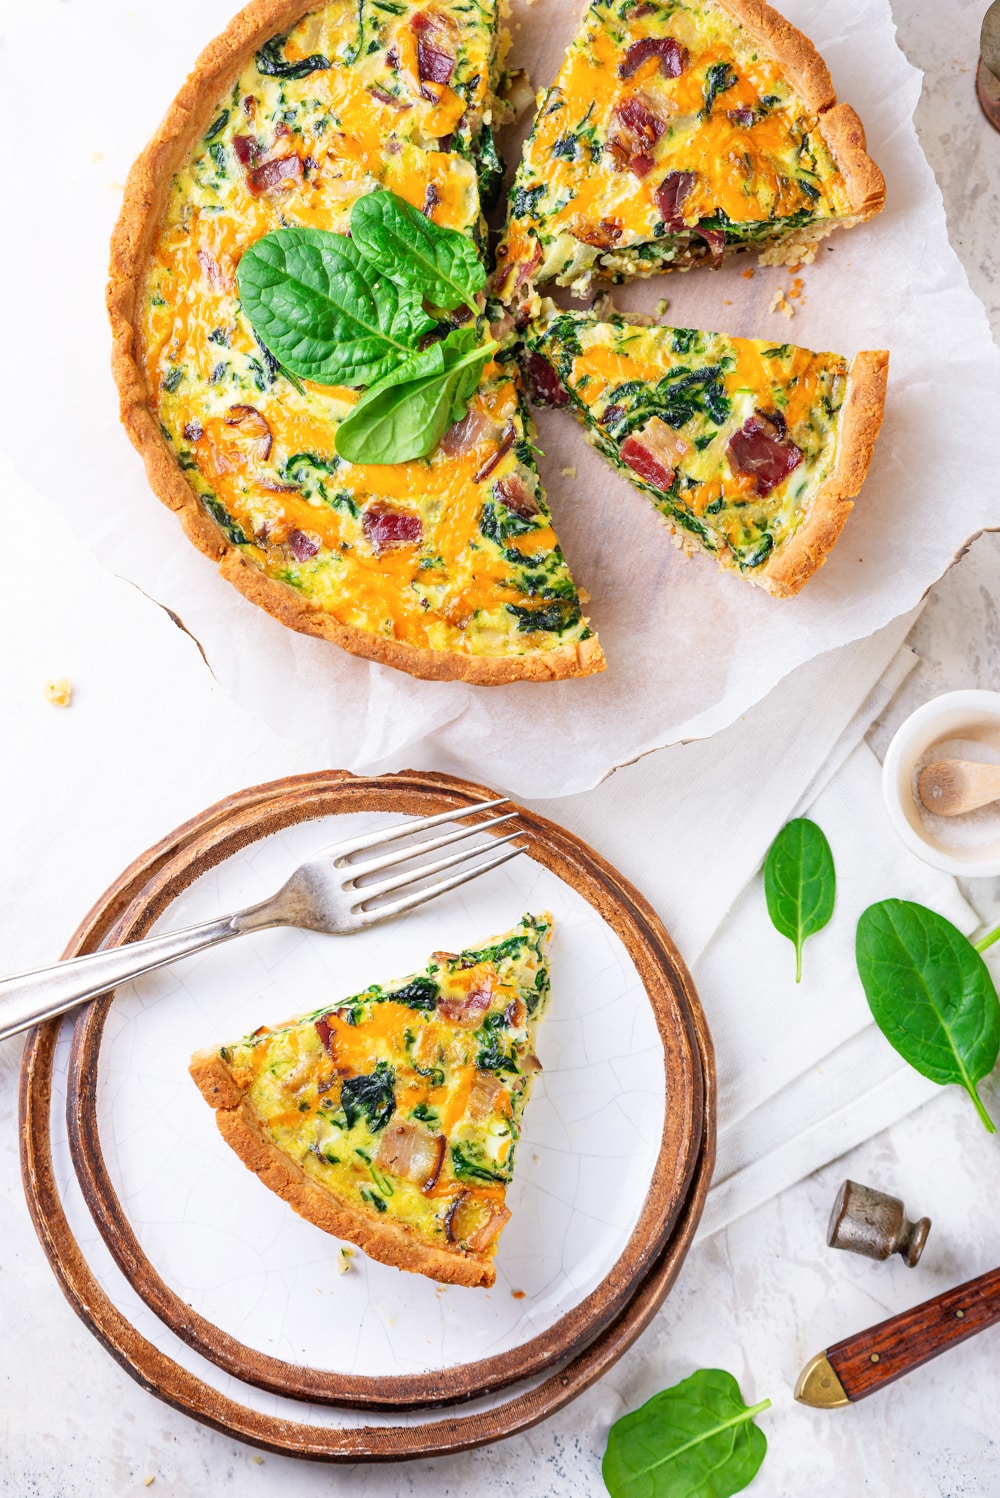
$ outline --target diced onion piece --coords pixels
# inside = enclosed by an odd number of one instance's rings
[[[497,1076],[490,1072],[479,1070],[467,1104],[468,1116],[478,1122],[482,1122],[496,1111],[499,1098],[508,1096],[506,1090]]]
[[[631,44],[618,68],[618,76],[622,79],[629,79],[649,57],[656,56],[658,60],[658,70],[664,77],[673,78],[679,77],[687,63],[688,53],[674,38],[650,38],[639,40]]]
[[[273,158],[247,170],[246,175],[247,186],[253,196],[259,196],[280,186],[288,186],[302,179],[303,174],[302,159],[295,153],[287,156]]]
[[[513,445],[516,434],[513,422],[508,422],[498,446],[493,453],[484,462],[473,476],[473,482],[478,483],[483,482],[496,468]]]
[[[530,519],[540,513],[539,505],[524,481],[519,474],[515,473],[494,482],[493,496],[508,509],[522,519]]]
[[[445,1139],[443,1135],[435,1135],[411,1122],[392,1123],[384,1130],[372,1162],[379,1168],[413,1182],[425,1190],[431,1189],[436,1182],[444,1159]]]
[[[511,1215],[509,1208],[490,1197],[466,1189],[453,1201],[446,1218],[446,1233],[450,1242],[457,1244],[464,1243],[474,1252],[480,1253],[488,1249],[497,1238]]]
[[[230,407],[224,418],[227,426],[238,428],[241,436],[247,439],[247,447],[262,462],[268,458],[272,445],[272,435],[268,422],[257,409],[249,405],[236,404]]]
[[[438,997],[438,1013],[453,1023],[461,1025],[478,1025],[482,1015],[490,1008],[493,997],[493,990],[488,980],[484,984],[472,988],[463,995]]]
[[[472,406],[463,418],[453,425],[443,436],[440,443],[441,450],[450,456],[463,456],[487,440],[496,441],[502,430],[487,412],[478,407]]]

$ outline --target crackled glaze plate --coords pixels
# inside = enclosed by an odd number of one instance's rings
[[[286,931],[257,934],[127,986],[82,1013],[66,1067],[68,1153],[101,1239],[98,1278],[127,1281],[131,1328],[147,1344],[185,1346],[184,1361],[224,1392],[235,1379],[259,1416],[294,1403],[413,1411],[458,1400],[485,1400],[514,1383],[535,1399],[530,1383],[580,1355],[617,1324],[666,1255],[678,1264],[690,1235],[692,1182],[706,1162],[705,1045],[691,981],[653,913],[617,874],[574,837],[524,811],[519,821],[528,855],[401,920],[349,939]],[[456,948],[506,928],[525,910],[548,908],[556,918],[552,1003],[537,1042],[544,1068],[528,1107],[509,1204],[514,1212],[497,1256],[497,1285],[490,1291],[445,1287],[354,1255],[345,1274],[338,1242],[300,1219],[247,1172],[225,1144],[186,1070],[191,1051],[419,967],[434,947]],[[327,844],[401,817],[474,804],[492,793],[445,777],[409,774],[370,781],[332,772],[243,793],[205,814],[137,863],[91,917],[80,938],[119,941],[202,919],[264,897],[304,858]],[[25,1172],[30,1199],[38,1187],[32,1170]]]

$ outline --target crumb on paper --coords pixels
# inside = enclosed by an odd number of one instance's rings
[[[755,272],[755,267],[749,267],[741,273],[743,278],[749,280],[753,279]]]
[[[338,1254],[335,1260],[335,1266],[338,1274],[343,1274],[349,1271],[352,1267],[351,1263],[354,1253],[353,1249],[343,1245],[339,1250]]]
[[[50,703],[61,708],[65,708],[71,705],[73,692],[72,684],[68,678],[62,677],[49,680],[45,685],[45,696]]]
[[[100,151],[94,151],[92,154],[92,163],[97,164],[104,160],[104,153]]]
[[[518,1289],[511,1292],[513,1298],[517,1299],[521,1299],[525,1298],[526,1292],[522,1290]]]
[[[794,316],[794,309],[789,301],[786,300],[784,288],[778,287],[775,292],[768,309],[772,313],[779,312],[789,320]]]
[[[264,1465],[264,1458],[259,1454],[255,1453],[252,1458],[253,1462],[257,1465]]]
[[[144,1479],[144,1486],[148,1488],[148,1487],[152,1486],[155,1481],[155,1475],[147,1475]]]
[[[798,300],[802,298],[804,285],[802,277],[795,277],[788,292],[789,299]]]
[[[655,310],[656,316],[662,318],[669,308],[669,302],[665,297],[661,297],[656,304]]]
[[[724,299],[724,300],[723,304],[727,306],[731,306],[733,302],[729,299]]]
[[[560,469],[561,476],[568,478],[575,479],[577,476],[577,468],[574,466],[565,466]]]

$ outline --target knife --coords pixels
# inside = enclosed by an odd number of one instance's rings
[[[995,1269],[850,1337],[814,1356],[802,1371],[795,1389],[796,1400],[817,1408],[834,1408],[863,1399],[943,1352],[1000,1321],[1000,1269]]]

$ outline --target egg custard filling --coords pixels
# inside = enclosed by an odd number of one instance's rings
[[[848,105],[838,105],[828,71],[810,42],[769,7],[754,0],[591,0],[556,81],[543,97],[511,190],[507,230],[498,251],[496,290],[509,303],[528,298],[534,286],[550,282],[584,291],[595,274],[617,282],[701,263],[719,264],[725,252],[761,246],[776,263],[812,258],[817,241],[838,225],[850,225],[877,212],[884,199],[884,181],[866,152],[862,123]]]
[[[863,352],[851,362],[840,355],[683,328],[638,325],[618,315],[602,322],[596,314],[552,311],[527,329],[528,371],[542,403],[570,406],[585,428],[588,441],[652,500],[685,549],[706,551],[722,565],[780,597],[798,591],[835,543],[866,473],[882,417],[888,356],[884,351]]]
[[[552,917],[526,915],[512,931],[459,954],[435,952],[423,971],[360,993],[273,1029],[263,1026],[238,1043],[200,1052],[191,1061],[192,1076],[217,1115],[219,1130],[243,1161],[307,1220],[361,1247],[372,1258],[446,1282],[487,1287],[495,1282],[494,1254],[510,1212],[504,1203],[533,1074],[542,1069],[534,1052],[535,1032],[550,997],[548,950],[552,934]]]
[[[216,556],[230,581],[285,622],[419,675],[489,682],[586,674],[604,666],[551,522],[534,462],[535,437],[512,362],[490,362],[466,414],[427,457],[399,463],[350,463],[336,453],[336,431],[360,400],[360,389],[316,384],[289,374],[256,335],[240,302],[237,268],[248,247],[279,228],[321,229],[347,235],[353,203],[377,189],[388,189],[439,225],[483,242],[482,197],[495,189],[499,167],[491,135],[506,39],[498,33],[498,0],[438,0],[423,6],[375,0],[333,0],[261,46],[210,112],[208,123],[173,176],[149,254],[136,316],[145,394],[158,430],[147,433],[139,403],[123,392],[123,414],[156,485],[201,547]],[[164,442],[191,495],[179,494],[158,450]],[[441,317],[433,340],[470,315]]]

